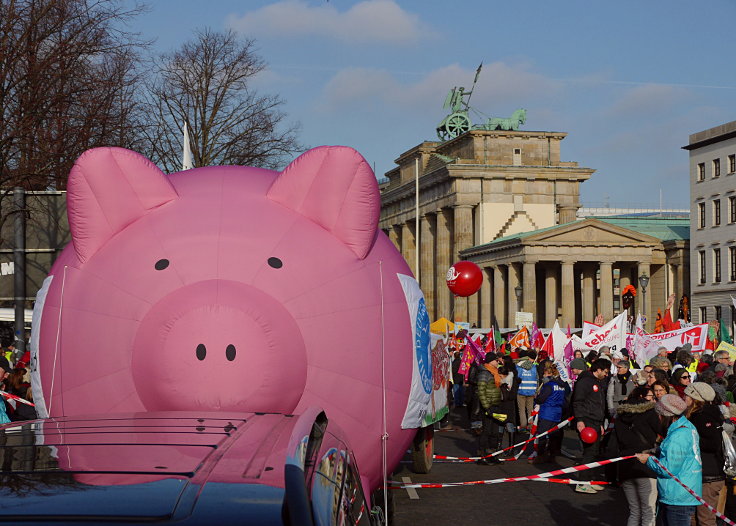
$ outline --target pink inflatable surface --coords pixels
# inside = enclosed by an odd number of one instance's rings
[[[400,429],[412,380],[413,340],[407,301],[397,275],[412,275],[404,260],[377,226],[381,199],[373,172],[360,154],[347,147],[318,147],[300,156],[281,173],[248,167],[204,167],[166,176],[144,156],[120,148],[98,148],[81,155],[71,172],[68,187],[68,213],[73,240],[54,265],[36,304],[41,324],[34,328],[36,377],[44,396],[35,395],[41,411],[53,416],[97,413],[181,410],[271,412],[298,413],[311,405],[318,405],[345,430],[364,476],[374,488],[381,476],[382,390],[381,348],[384,344],[389,466],[399,462],[415,432]]]

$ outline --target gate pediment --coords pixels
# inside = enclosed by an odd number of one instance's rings
[[[527,236],[524,240],[524,244],[571,244],[634,245],[644,245],[661,244],[660,240],[654,237],[621,227],[593,219],[587,219],[564,225]]]

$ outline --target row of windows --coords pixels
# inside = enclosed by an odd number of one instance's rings
[[[720,226],[722,221],[721,204],[721,198],[711,200],[711,226]],[[728,198],[728,223],[731,224],[736,223],[736,196],[732,196]],[[698,211],[698,228],[701,229],[706,227],[706,203],[704,202],[697,203]]]
[[[712,160],[710,164],[711,168],[711,178],[719,178],[721,174],[721,162],[720,158]],[[706,173],[706,163],[697,163],[696,175],[697,181],[704,181]],[[728,164],[728,174],[736,173],[736,154],[732,154],[727,156]]]
[[[722,248],[714,248],[712,251],[711,270],[713,283],[720,283],[722,280]],[[698,252],[698,261],[699,283],[704,285],[707,280],[707,268],[706,251],[702,250]],[[736,246],[728,247],[728,273],[730,281],[736,281]]]
[[[698,321],[701,323],[706,323],[708,320],[708,307],[704,306],[699,307],[700,320]],[[712,319],[717,321],[722,319],[722,306],[713,306],[715,317]],[[736,321],[736,309],[733,305],[729,306],[731,318],[732,322]]]

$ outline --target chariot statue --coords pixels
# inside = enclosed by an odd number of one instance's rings
[[[469,102],[478,79],[482,64],[477,69],[473,84],[470,90],[466,92],[464,87],[453,87],[446,96],[443,108],[451,111],[437,126],[436,131],[439,139],[445,141],[455,138],[472,129],[483,130],[518,130],[521,124],[526,123],[526,110],[522,108],[515,110],[510,118],[489,117],[485,123],[473,126],[469,114],[470,110],[480,113],[470,106]]]

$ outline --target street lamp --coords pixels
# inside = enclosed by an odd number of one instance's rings
[[[517,310],[521,310],[521,306],[522,294],[523,290],[522,287],[517,285],[514,289],[517,301]]]
[[[647,318],[646,307],[646,291],[650,278],[646,273],[639,276],[639,283],[642,289],[642,308],[645,319]]]

